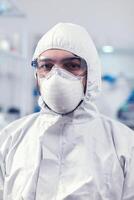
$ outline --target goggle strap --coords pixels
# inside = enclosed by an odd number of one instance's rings
[[[31,64],[32,67],[37,68],[38,66],[37,59],[36,59],[32,61]]]

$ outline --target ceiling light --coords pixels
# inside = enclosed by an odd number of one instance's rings
[[[114,52],[114,48],[111,46],[103,46],[102,49],[103,52],[106,53],[113,53]]]

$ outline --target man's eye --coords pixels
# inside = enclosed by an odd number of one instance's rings
[[[65,63],[64,65],[66,69],[75,70],[80,69],[81,68],[80,64],[76,63]]]
[[[40,63],[39,68],[43,68],[45,70],[49,70],[50,71],[52,69],[53,65],[52,63]]]

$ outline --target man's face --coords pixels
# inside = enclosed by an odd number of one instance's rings
[[[68,51],[56,49],[49,49],[51,50],[47,50],[40,55],[38,59],[38,67],[36,71],[38,79],[39,78],[41,78],[48,74],[51,70],[53,66],[59,67],[64,69],[70,72],[74,75],[83,77],[82,80],[82,81],[84,88],[85,91],[86,87],[86,76],[87,70],[85,64],[83,64],[83,67],[80,60],[78,56],[76,56],[70,52]]]

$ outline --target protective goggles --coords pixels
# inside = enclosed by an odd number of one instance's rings
[[[77,56],[67,57],[60,60],[56,60],[51,58],[46,58],[42,56],[40,56],[40,57],[32,61],[31,65],[37,70],[37,74],[41,77],[43,77],[47,75],[52,69],[52,68],[56,66],[57,67],[61,68],[73,74],[74,75],[78,76],[82,76],[86,74],[87,69],[87,65],[86,61],[82,58]]]

